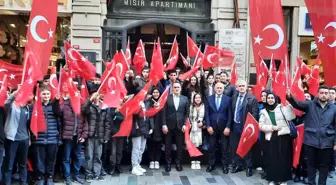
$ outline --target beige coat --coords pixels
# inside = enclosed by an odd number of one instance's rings
[[[289,121],[295,119],[295,114],[291,105],[283,106],[280,103],[274,110],[276,123],[278,127],[282,128],[280,129],[282,130],[278,131],[278,135],[283,135],[290,134],[290,130],[288,126],[287,120]],[[264,108],[260,113],[259,125],[261,132],[262,130],[265,134],[265,138],[266,140],[270,140],[272,135],[273,130],[272,128],[273,126],[270,118],[268,112]]]

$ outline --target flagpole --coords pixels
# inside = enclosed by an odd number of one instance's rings
[[[145,51],[145,46],[141,39],[140,40],[143,52],[143,55],[145,59],[145,60],[147,64],[147,61]]]
[[[189,50],[188,47],[189,49],[188,40],[188,31],[186,31],[186,35],[187,43],[187,57],[189,57]]]
[[[194,60],[194,62],[192,67],[193,69],[197,61],[197,59],[199,55],[201,48],[201,44],[198,50],[197,54]],[[207,46],[206,44],[205,50],[206,52]],[[204,55],[203,54],[203,58],[202,61],[204,59]]]
[[[103,85],[106,81],[110,75],[112,71],[114,68],[111,68],[108,73],[107,75],[101,84],[98,90],[97,89],[98,94],[101,89]]]
[[[286,53],[285,58],[285,65],[286,69],[285,67],[286,73],[286,77],[285,75],[286,79],[286,89],[289,89],[289,83],[288,74],[289,76],[288,71],[288,66],[287,61],[288,63],[287,55]]]
[[[170,60],[172,52],[172,50],[174,46],[177,35],[175,35],[172,47],[170,52],[169,57],[167,61]],[[168,62],[167,65],[169,64]]]
[[[271,55],[270,64],[269,75],[271,80],[270,89],[271,90],[274,88],[272,87],[273,81],[272,71],[273,65],[273,54]]]
[[[61,79],[62,75],[62,64],[60,64],[60,68],[59,79],[58,90],[58,94],[60,97],[60,89],[61,83],[62,77]],[[52,83],[52,82],[51,81],[51,83]]]

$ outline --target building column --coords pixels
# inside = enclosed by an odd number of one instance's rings
[[[96,52],[96,65],[98,73],[102,73],[102,31],[101,26],[102,28],[104,20],[106,17],[107,9],[106,4],[106,0],[73,0],[72,7],[73,12],[71,24],[71,45],[74,46],[74,45],[79,47],[78,51],[89,52]]]
[[[300,55],[300,38],[298,34],[299,26],[299,7],[294,7],[293,10],[292,27],[291,52],[290,61],[291,75],[292,73],[293,75],[296,64],[296,57],[299,57]]]

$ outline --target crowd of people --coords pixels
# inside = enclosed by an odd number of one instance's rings
[[[139,176],[146,172],[145,165],[151,170],[160,169],[161,161],[165,164],[165,171],[170,172],[174,163],[177,171],[183,171],[184,137],[186,126],[186,120],[189,119],[191,124],[190,137],[192,142],[206,157],[190,157],[191,170],[201,170],[201,164],[207,164],[206,172],[213,172],[220,162],[221,171],[225,174],[236,173],[245,170],[247,177],[252,177],[254,168],[261,167],[263,171],[261,178],[268,180],[270,184],[278,184],[285,185],[295,175],[294,181],[312,185],[316,183],[316,173],[319,172],[318,185],[325,185],[328,177],[333,177],[335,172],[333,149],[336,149],[335,128],[335,89],[324,86],[320,87],[315,98],[306,92],[306,102],[297,101],[291,94],[287,92],[287,104],[283,106],[278,96],[269,90],[263,91],[258,98],[251,94],[245,81],[237,81],[236,86],[230,85],[228,73],[223,72],[216,74],[212,70],[198,71],[195,75],[184,81],[179,81],[180,69],[167,71],[167,77],[150,89],[139,113],[133,115],[131,133],[129,137],[111,137],[119,131],[124,116],[120,112],[120,107],[102,109],[101,104],[104,97],[97,92],[100,85],[100,76],[87,83],[90,97],[82,107],[80,116],[74,113],[68,95],[57,96],[52,101],[48,87],[48,76],[40,85],[40,92],[35,94],[41,98],[46,122],[46,130],[35,136],[30,132],[30,120],[33,115],[32,96],[26,106],[18,107],[14,106],[16,90],[10,92],[4,107],[0,107],[0,164],[2,168],[1,179],[4,185],[10,185],[15,177],[23,185],[28,184],[28,175],[38,185],[52,185],[56,175],[62,174],[66,184],[90,182],[94,180],[102,181],[107,174],[123,173],[122,163],[123,151],[128,145],[131,149],[131,157],[126,160],[131,162],[131,174]],[[259,122],[260,132],[259,140],[243,159],[236,152],[248,112]],[[300,163],[296,169],[292,169],[293,151],[292,139],[288,122],[293,121],[298,125],[303,123],[305,127],[304,143],[301,154]],[[139,92],[148,81],[150,69],[146,66],[138,77],[132,69],[128,71],[124,80],[128,93],[123,102]],[[152,117],[141,116],[141,112],[153,107],[159,107],[158,101],[167,87],[169,90],[169,95],[162,110]],[[148,164],[142,163],[142,158],[146,149],[149,157]],[[305,113],[300,117],[295,115],[294,108]],[[82,80],[74,79],[80,88]],[[84,169],[85,179],[81,178],[82,169]],[[27,164],[32,166],[28,174]],[[220,160],[216,160],[216,156],[220,156]],[[176,155],[171,154],[176,150]],[[160,157],[164,154],[164,160]]]

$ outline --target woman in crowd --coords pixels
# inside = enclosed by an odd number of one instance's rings
[[[149,164],[150,169],[159,169],[160,167],[160,161],[162,152],[161,149],[163,137],[162,132],[162,128],[163,114],[162,110],[152,117],[154,126],[153,129],[153,133],[149,139],[148,142],[148,149],[149,153],[150,165]],[[154,88],[151,94],[152,98],[150,100],[150,107],[159,107],[158,102],[161,95],[161,94],[158,88]]]
[[[132,139],[132,151],[131,156],[132,170],[132,174],[138,176],[142,175],[147,171],[143,168],[142,168],[140,164],[142,160],[142,156],[145,150],[146,146],[146,141],[150,134],[152,134],[153,130],[152,131],[153,126],[151,126],[152,120],[154,118],[149,118],[144,114],[143,116],[139,116],[141,112],[145,112],[149,107],[149,103],[147,100],[145,103],[141,102],[140,105],[142,110],[137,114],[133,115],[133,125],[132,130],[130,136]]]
[[[189,102],[192,102],[193,100],[193,98],[196,93],[200,93],[201,92],[201,88],[200,87],[198,78],[196,76],[192,76],[190,79],[190,81],[188,80],[184,81],[182,87],[182,95],[186,96],[187,97],[188,97]]]
[[[193,102],[191,106],[190,107],[190,113],[189,117],[191,124],[191,128],[190,137],[191,141],[196,147],[200,147],[202,144],[202,130],[205,113],[205,106],[203,102],[202,101],[202,96],[200,93],[196,93],[193,98]],[[201,168],[201,162],[200,157],[193,157],[191,163],[191,169],[198,170],[202,169]]]
[[[266,102],[265,107],[260,113],[259,126],[260,124],[260,130],[265,133],[265,139],[267,143],[267,149],[266,147],[267,157],[263,159],[266,160],[267,165],[265,169],[266,175],[266,179],[270,181],[270,185],[279,184],[283,185],[287,185],[287,181],[292,179],[292,138],[290,135],[290,130],[288,126],[288,121],[293,120],[295,116],[293,109],[290,105],[286,106],[282,106],[279,101],[276,95],[272,93],[268,93],[266,98]]]

